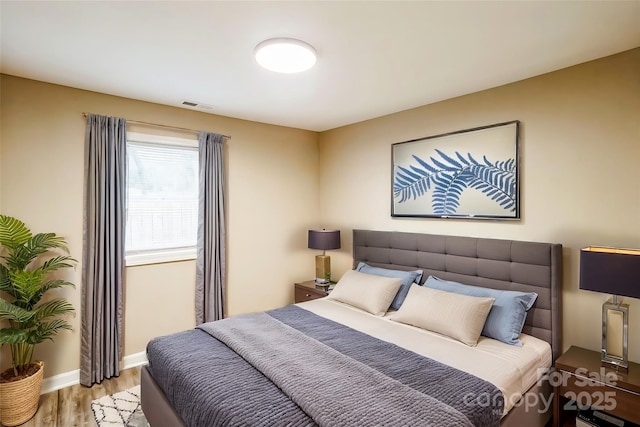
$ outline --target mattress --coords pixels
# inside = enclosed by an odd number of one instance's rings
[[[329,319],[295,305],[259,313],[250,313],[200,325],[195,329],[152,339],[147,346],[148,368],[155,381],[185,425],[194,426],[214,425],[257,426],[325,426],[380,425],[380,419],[385,425],[478,426],[498,426],[503,413],[504,401],[501,390],[490,382]]]
[[[325,298],[297,304],[299,307],[379,339],[387,341],[417,353],[474,375],[491,383],[501,390],[505,398],[505,414],[519,401],[522,395],[546,373],[552,362],[552,351],[548,343],[532,336],[521,334],[522,347],[513,346],[487,337],[481,336],[476,347],[471,347],[448,337],[422,329],[390,320],[390,313],[382,317],[375,316],[356,308]]]

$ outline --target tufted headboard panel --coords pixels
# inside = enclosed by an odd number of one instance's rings
[[[523,332],[546,341],[551,345],[554,361],[561,353],[561,330],[562,245],[558,244],[481,238],[370,230],[353,230],[353,247],[354,267],[361,262],[380,267],[407,270],[424,269],[423,283],[430,275],[467,284],[505,290],[536,292],[538,296],[534,306],[529,310]]]

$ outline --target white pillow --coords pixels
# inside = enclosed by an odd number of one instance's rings
[[[412,284],[402,307],[390,318],[395,321],[415,326],[448,336],[471,346],[476,346],[487,317],[495,298],[481,297],[475,297],[437,290]]]
[[[402,282],[402,278],[390,278],[362,273],[352,270],[348,270],[337,283],[335,287],[329,294],[328,298],[334,300],[359,308],[377,316],[381,316],[385,314],[399,289]]]

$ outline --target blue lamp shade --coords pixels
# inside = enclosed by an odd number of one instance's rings
[[[640,250],[632,249],[620,249],[590,246],[581,250],[580,261],[580,289],[612,294],[612,300],[604,303],[602,307],[602,336],[601,361],[603,365],[616,367],[616,369],[627,370],[629,365],[628,359],[629,305],[620,302],[617,296],[640,297]]]
[[[640,298],[640,250],[632,249],[624,249],[590,246],[581,250],[580,261],[580,289],[627,297]]]
[[[340,230],[308,230],[308,248],[315,249],[325,250],[340,249]]]
[[[308,230],[308,248],[323,250],[323,255],[316,255],[315,259],[316,271],[316,284],[321,285],[328,285],[330,282],[331,272],[330,261],[330,257],[324,254],[326,250],[336,249],[340,248],[340,230],[326,230]]]

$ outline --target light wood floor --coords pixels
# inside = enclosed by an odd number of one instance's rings
[[[91,400],[136,386],[140,383],[140,366],[121,371],[119,377],[106,380],[89,388],[80,385],[76,385],[45,394],[40,397],[39,408],[34,418],[19,427],[47,427],[96,426],[91,407]]]

